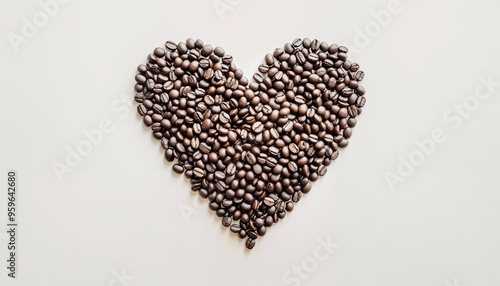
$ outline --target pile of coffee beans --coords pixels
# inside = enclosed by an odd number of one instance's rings
[[[137,109],[145,125],[151,128],[153,137],[161,141],[166,161],[175,161],[173,172],[187,176],[191,183],[191,190],[209,200],[209,208],[222,218],[222,224],[247,242],[246,247],[252,250],[258,237],[266,234],[269,227],[276,223],[292,210],[303,194],[310,192],[312,183],[327,172],[327,167],[339,156],[339,149],[347,146],[354,127],[365,103],[365,90],[360,84],[364,76],[358,65],[348,60],[346,47],[308,39],[297,39],[266,55],[251,83],[233,63],[233,58],[222,49],[191,38],[179,43],[167,41],[164,48],[158,46],[147,58],[147,63],[138,66],[135,84]]]

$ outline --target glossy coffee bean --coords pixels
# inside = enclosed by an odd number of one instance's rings
[[[152,130],[153,137],[159,140],[166,160],[174,163],[172,168],[175,173],[184,174],[191,184],[191,189],[210,201],[209,206],[222,221],[223,226],[228,227],[241,238],[247,238],[246,247],[252,249],[257,238],[266,234],[269,227],[285,217],[286,213],[292,211],[302,195],[312,190],[312,183],[327,173],[327,167],[339,156],[339,149],[348,146],[354,128],[366,102],[365,90],[361,83],[365,75],[358,65],[347,58],[348,48],[311,39],[297,39],[266,55],[251,83],[233,63],[233,58],[220,47],[214,47],[201,41],[189,38],[184,42],[167,41],[164,47],[155,48],[147,58],[147,63],[138,66],[135,81],[137,112],[143,119],[143,123]]]

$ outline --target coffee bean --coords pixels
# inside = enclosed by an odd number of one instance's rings
[[[293,127],[293,123],[290,121],[288,121],[283,127],[283,131],[288,132],[292,131]]]
[[[274,205],[276,201],[273,198],[269,197],[265,197],[264,200],[264,204],[268,206],[272,206]]]
[[[256,241],[255,243],[255,239],[249,238],[248,238],[245,244],[246,248],[249,249],[253,249],[255,245]]]
[[[214,176],[216,177],[214,178],[220,181],[224,180],[226,177],[224,173],[220,171],[216,171]]]
[[[198,178],[203,178],[205,174],[205,171],[202,169],[197,167],[193,169],[193,175]]]
[[[252,126],[252,130],[256,133],[261,133],[263,131],[264,127],[264,125],[259,121],[255,122]]]
[[[248,164],[252,165],[256,163],[257,161],[257,159],[253,153],[247,153],[246,160],[248,163]]]
[[[348,111],[348,115],[352,117],[356,117],[358,114],[358,109],[354,106],[349,106],[347,110]]]
[[[184,168],[183,166],[179,164],[175,164],[174,166],[173,164],[173,171],[178,174],[182,174],[184,172]]]
[[[239,233],[241,230],[241,228],[239,224],[232,224],[230,227],[230,231],[234,233]]]
[[[331,157],[331,160],[333,160],[337,159],[339,155],[339,151],[337,150],[334,152],[333,153]]]
[[[238,233],[239,238],[243,239],[246,238],[247,234],[247,232],[243,229],[241,229]],[[254,243],[255,245],[255,242]]]
[[[227,227],[231,226],[232,220],[232,218],[227,216],[223,217],[222,221],[222,225],[225,227]]]
[[[268,157],[266,160],[266,162],[267,166],[271,167],[275,167],[278,162],[277,159],[276,159],[273,157]]]
[[[220,47],[216,47],[214,50],[214,54],[221,58],[223,57],[225,53],[224,49]]]
[[[165,154],[164,155],[166,160],[170,162],[172,162],[175,158],[173,150],[169,148],[170,149],[165,150]]]
[[[356,93],[361,96],[365,94],[365,88],[362,86],[358,86],[356,89]]]
[[[267,228],[266,226],[262,226],[260,227],[259,227],[257,231],[259,235],[260,236],[264,236],[267,232]]]
[[[211,126],[212,123],[211,123],[210,119],[206,119],[202,122],[201,127],[201,129],[204,131],[208,131]]]
[[[204,142],[200,144],[199,148],[201,152],[206,154],[210,153],[211,149],[211,147],[206,143]]]
[[[228,165],[226,169],[226,173],[230,176],[234,175],[236,171],[236,165],[232,163]]]
[[[167,41],[165,44],[165,47],[168,49],[166,50],[173,51],[177,49],[177,45],[176,43],[171,41]]]
[[[323,165],[321,165],[318,169],[318,173],[320,176],[324,176],[326,174],[327,170],[327,168]]]
[[[257,233],[254,231],[248,231],[247,233],[248,237],[252,239],[256,239],[257,237]]]
[[[309,181],[305,186],[303,186],[301,190],[303,193],[307,193],[310,192],[312,185]]]
[[[319,60],[319,56],[318,55],[313,53],[314,54],[309,54],[308,57],[307,57],[310,62],[314,63],[318,61]]]
[[[202,48],[201,53],[201,55],[205,57],[209,56],[212,52],[213,51],[213,47],[210,45],[206,45]]]
[[[364,72],[362,71],[357,71],[354,76],[354,79],[359,82],[360,81],[362,81],[364,77]]]

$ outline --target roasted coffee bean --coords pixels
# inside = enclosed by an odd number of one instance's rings
[[[348,110],[348,115],[351,117],[356,117],[358,114],[358,109],[354,106],[352,105],[348,107],[347,112]]]
[[[197,167],[193,169],[193,175],[198,178],[203,178],[205,174],[205,171],[202,169]]]
[[[275,167],[277,163],[277,159],[276,159],[273,157],[268,157],[266,160],[267,167],[268,166],[273,168]]]
[[[333,160],[337,159],[339,155],[339,151],[337,150],[332,154],[331,159],[332,160]]]
[[[300,150],[298,146],[294,143],[292,143],[289,145],[289,149],[292,154],[297,154]]]
[[[234,175],[237,169],[235,164],[231,163],[227,166],[226,171],[226,173],[230,176]]]
[[[259,164],[254,164],[252,167],[253,172],[257,175],[260,175],[263,171],[262,166]]]
[[[252,130],[256,133],[261,133],[264,129],[264,125],[260,122],[259,121],[255,122],[252,126]]]
[[[310,182],[309,182],[300,190],[304,193],[308,193],[311,189],[312,186]]]
[[[215,179],[216,179],[220,181],[224,180],[226,177],[226,176],[223,172],[219,171],[216,171],[214,175]]]
[[[256,239],[248,238],[245,244],[246,248],[249,249],[253,249],[256,243],[255,240]]]
[[[252,239],[256,239],[257,237],[257,233],[254,231],[248,231],[247,233],[248,237]]]
[[[326,166],[322,165],[318,167],[318,173],[320,176],[324,176],[326,174],[327,170]]]
[[[264,200],[264,204],[266,204],[268,206],[273,206],[276,202],[276,200],[270,197],[265,197]]]
[[[177,45],[176,43],[171,41],[167,41],[165,44],[165,47],[168,49],[166,50],[173,51],[177,49]]]
[[[241,228],[239,224],[232,224],[230,227],[230,231],[234,233],[239,233],[241,230]]]
[[[246,158],[246,160],[248,164],[253,165],[256,163],[256,158],[254,154],[252,153],[247,153]]]
[[[170,162],[172,162],[175,158],[173,150],[169,148],[170,149],[165,150],[165,159]]]
[[[222,221],[222,225],[225,227],[227,227],[231,226],[232,220],[232,218],[227,216],[223,217]]]
[[[238,232],[238,234],[239,238],[244,239],[247,235],[247,234],[246,230],[242,229]],[[255,243],[256,242],[252,243],[255,244]]]

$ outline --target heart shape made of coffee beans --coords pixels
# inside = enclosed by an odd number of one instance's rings
[[[209,201],[209,208],[222,218],[222,224],[243,239],[247,237],[246,248],[253,249],[257,238],[266,234],[268,228],[286,216],[303,195],[311,190],[311,184],[326,173],[327,167],[338,157],[339,149],[347,146],[354,127],[365,103],[365,89],[359,85],[364,76],[358,65],[348,60],[346,47],[308,39],[297,39],[266,55],[251,83],[221,47],[214,48],[200,40],[190,39],[180,43],[166,42],[165,48],[157,47],[147,58],[147,63],[139,65],[137,69],[135,90],[138,113],[142,116],[144,124],[152,129],[153,137],[161,141],[166,161],[177,161],[173,166],[174,173],[183,174],[191,181],[191,190]]]

